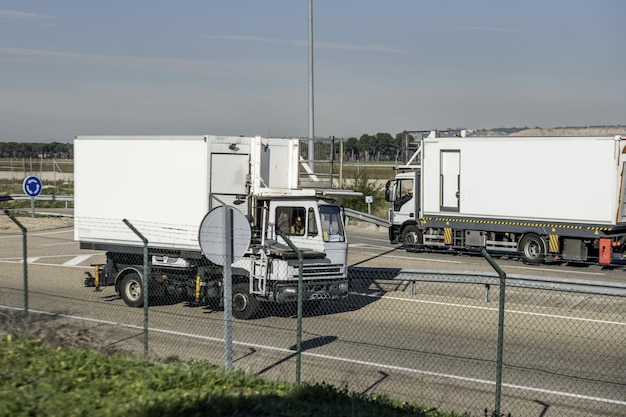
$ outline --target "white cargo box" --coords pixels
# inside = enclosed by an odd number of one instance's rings
[[[424,216],[444,216],[457,215],[467,217],[568,222],[580,224],[614,224],[624,221],[622,212],[624,157],[623,151],[626,141],[618,137],[502,137],[432,138],[424,139],[422,174],[422,199]]]
[[[122,221],[126,218],[148,239],[150,246],[198,250],[197,233],[202,219],[212,207],[220,205],[211,195],[228,204],[250,196],[289,195],[314,195],[314,190],[298,190],[298,139],[286,139],[251,137],[200,136],[77,136],[74,142],[75,164],[75,241],[141,245],[141,241]],[[247,209],[247,204],[236,206],[243,211]]]

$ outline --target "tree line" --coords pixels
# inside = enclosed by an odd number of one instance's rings
[[[56,159],[73,159],[73,144],[67,143],[52,142],[48,143],[32,143],[10,142],[0,142],[0,158],[33,158]]]
[[[404,141],[403,133],[396,134],[395,137],[388,133],[378,133],[374,135],[364,134],[358,138],[352,137],[345,139],[315,139],[315,159],[319,160],[326,159],[339,160],[341,156],[339,142],[343,141],[343,160],[348,161],[395,161],[400,160],[406,147],[407,143],[413,141],[414,137],[410,135]],[[300,153],[303,158],[307,160],[308,152],[308,139],[302,139],[300,143]]]
[[[378,133],[374,135],[364,134],[359,138],[351,137],[344,142],[344,160],[381,161],[386,161],[399,160],[404,146],[402,133],[398,133],[395,137],[388,133]]]
[[[378,133],[374,135],[366,134],[361,135],[360,138],[352,137],[344,141],[344,160],[360,160],[367,161],[374,160],[379,161],[396,159],[400,154],[402,147],[402,133],[397,134],[394,138],[390,133]],[[73,159],[73,144],[56,142],[42,143],[0,142],[0,158],[20,158],[69,159]],[[333,148],[333,152],[338,158],[339,146]],[[330,143],[326,146],[331,147]]]
[[[359,138],[353,137],[343,140],[344,160],[351,161],[390,161],[401,160],[406,154],[407,143],[413,141],[414,137],[410,135],[405,139],[402,132],[393,136],[389,133],[363,134]],[[20,158],[73,159],[73,144],[56,142],[42,143],[0,142],[0,158]],[[508,135],[519,131],[528,129],[528,127],[516,127],[506,128],[502,127],[494,129],[481,129],[474,131],[478,136],[491,134]],[[338,139],[334,141],[316,145],[317,148],[323,149],[325,153],[333,155],[333,159],[339,159]],[[301,141],[301,148],[303,157],[307,157],[307,141]],[[621,127],[621,125],[604,125],[602,126],[587,126],[590,127]]]

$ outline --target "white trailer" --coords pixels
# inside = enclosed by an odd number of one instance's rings
[[[143,242],[123,221],[128,220],[148,241],[150,276],[150,295],[176,294],[200,301],[220,300],[222,292],[222,269],[203,256],[198,239],[201,222],[209,211],[223,203],[236,208],[250,220],[252,241],[244,256],[232,265],[233,285],[233,316],[246,320],[258,314],[262,302],[291,303],[296,301],[299,270],[297,258],[283,238],[284,233],[303,253],[304,298],[308,308],[313,308],[322,299],[333,299],[347,297],[347,244],[338,202],[316,196],[315,190],[298,188],[299,139],[289,139],[206,135],[202,136],[77,136],[74,142],[75,164],[75,238],[83,249],[107,251],[107,262],[86,279],[86,285],[112,285],[129,306],[143,305]],[[293,234],[281,223],[286,219],[289,225],[298,216],[304,221],[304,234]]]
[[[626,223],[624,185],[625,141],[621,136],[602,137],[439,137],[432,135],[421,140],[414,164],[400,167],[395,179],[387,182],[386,197],[390,204],[390,241],[402,243],[408,251],[428,248],[467,249],[484,247],[494,253],[519,254],[526,262],[537,263],[553,259],[574,262],[594,262],[602,264],[625,263]],[[404,204],[399,199],[407,188],[412,189],[414,197]]]

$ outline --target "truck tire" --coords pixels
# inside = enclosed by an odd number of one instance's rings
[[[407,247],[412,247],[421,246],[423,242],[423,238],[421,233],[415,225],[409,225],[402,230],[401,237],[401,242],[403,246]]]
[[[546,256],[546,244],[543,238],[535,234],[526,234],[521,240],[518,245],[518,251],[523,261],[529,264],[541,264]]]
[[[260,309],[260,303],[254,296],[249,293],[248,283],[239,283],[233,285],[232,294],[232,314],[234,318],[244,320],[250,319],[256,316]]]
[[[143,307],[143,287],[142,280],[138,273],[128,273],[123,279],[120,286],[120,295],[123,300],[128,306],[133,307]]]

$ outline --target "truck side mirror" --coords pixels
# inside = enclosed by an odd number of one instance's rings
[[[385,191],[385,200],[389,202],[391,201],[391,199],[390,190],[392,181],[388,181],[386,182]]]

